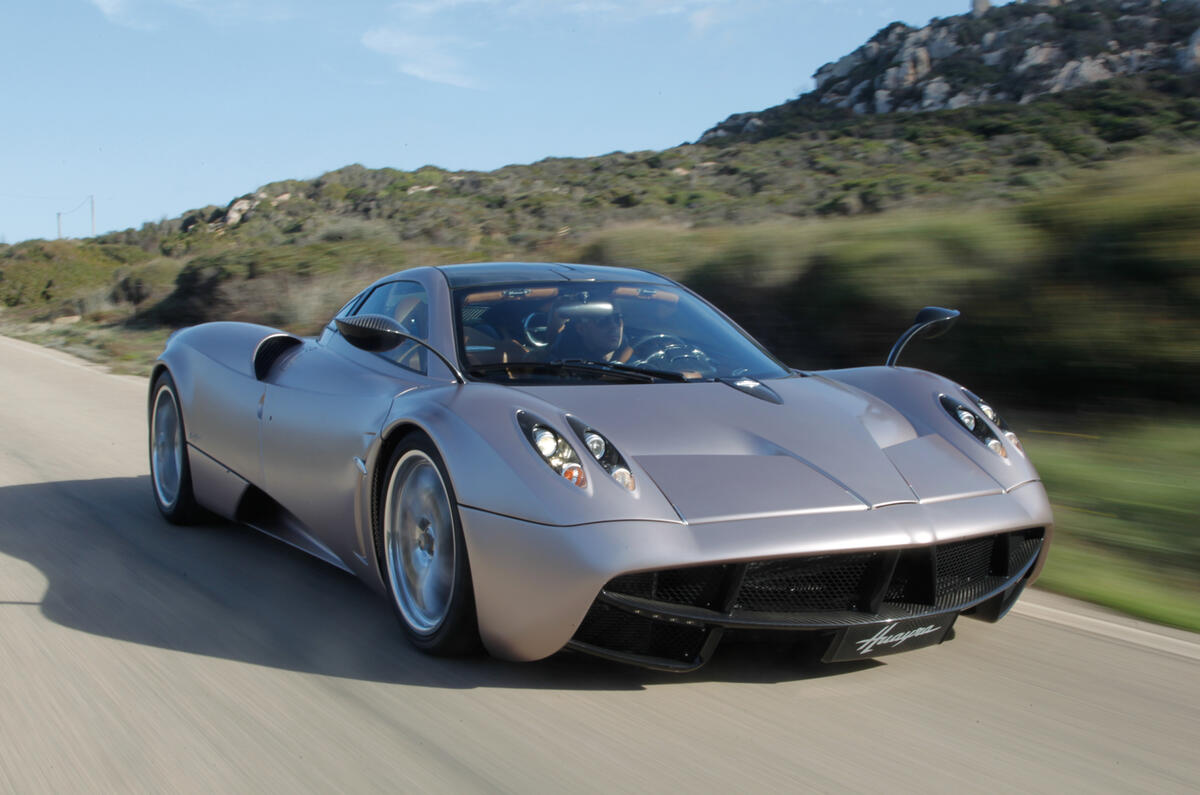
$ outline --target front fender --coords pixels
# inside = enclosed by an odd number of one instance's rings
[[[1006,448],[1007,456],[1003,458],[990,451],[952,417],[939,403],[938,396],[944,394],[965,404],[970,403],[959,385],[943,376],[913,368],[879,366],[817,372],[813,374],[866,392],[884,401],[903,414],[913,426],[919,436],[938,435],[980,467],[1007,492],[1022,484],[1040,480],[1038,473],[1023,451],[1011,444],[997,427],[993,432]]]
[[[386,439],[403,426],[417,427],[429,435],[443,456],[460,505],[541,524],[563,526],[630,520],[680,522],[679,516],[648,476],[636,470],[638,488],[632,493],[615,482],[587,452],[566,421],[561,409],[531,396],[495,385],[472,383],[409,391],[396,397],[382,435]],[[517,411],[524,410],[553,427],[577,449],[587,477],[587,485],[581,489],[555,473],[532,447],[517,423]]]

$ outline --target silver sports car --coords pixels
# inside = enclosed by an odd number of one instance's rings
[[[316,339],[245,323],[207,323],[174,333],[153,370],[149,399],[150,464],[155,502],[169,522],[189,522],[210,512],[269,533],[363,579],[387,597],[410,641],[427,653],[450,654],[482,645],[496,657],[534,661],[566,648],[664,670],[689,671],[708,661],[722,639],[741,634],[819,641],[827,661],[852,660],[940,643],[961,614],[997,621],[1041,570],[1053,524],[1047,496],[1017,437],[986,401],[940,375],[895,365],[909,337],[942,331],[958,313],[928,306],[899,340],[884,366],[806,373],[785,366],[718,310],[683,286],[648,271],[537,262],[418,267],[378,280],[349,301]]]

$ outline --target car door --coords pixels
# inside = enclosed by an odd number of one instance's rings
[[[317,341],[306,346],[269,376],[261,421],[262,461],[267,493],[300,521],[312,536],[352,570],[355,557],[361,566],[371,559],[369,517],[362,515],[370,482],[365,466],[395,395],[427,382],[428,351],[412,342],[391,351],[375,354],[355,348],[333,329],[328,329]],[[376,286],[353,310],[353,314],[386,313],[400,321],[410,332],[424,339],[428,334],[428,295],[421,283],[396,280]]]

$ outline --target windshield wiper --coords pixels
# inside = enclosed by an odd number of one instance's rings
[[[521,362],[498,362],[475,365],[468,368],[468,374],[479,375],[500,371],[520,371],[536,376],[539,372],[556,375],[570,371],[590,373],[602,373],[606,375],[613,375],[636,382],[649,382],[656,379],[649,374],[603,367],[598,367],[582,362],[545,362],[523,361]]]
[[[712,379],[692,378],[679,371],[672,371],[641,367],[620,362],[598,361],[579,359],[567,359],[550,363],[600,370],[607,372],[617,372],[643,375],[655,379],[683,382]]]
[[[696,380],[676,371],[667,371],[644,368],[617,362],[594,361],[579,359],[567,359],[548,362],[525,361],[521,362],[499,362],[476,365],[468,368],[468,374],[480,374],[511,369],[530,372],[543,371],[555,372],[568,371],[599,373],[624,377],[637,381],[648,382],[663,380],[682,382]]]

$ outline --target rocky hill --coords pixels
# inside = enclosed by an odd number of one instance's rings
[[[879,31],[870,41],[837,61],[821,66],[814,75],[816,88],[791,103],[762,112],[735,114],[706,132],[699,141],[710,144],[731,135],[753,138],[769,134],[770,122],[781,115],[835,109],[854,116],[954,109],[999,102],[1028,103],[1039,96],[1064,92],[1116,77],[1152,72],[1186,73],[1200,71],[1200,3],[1196,0],[1030,0],[992,8],[987,0],[973,0],[970,13],[933,21],[920,29],[896,22]]]

